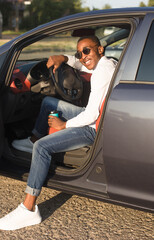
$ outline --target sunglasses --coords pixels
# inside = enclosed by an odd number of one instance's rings
[[[91,49],[87,47],[84,47],[82,51],[78,51],[75,53],[75,57],[78,59],[81,59],[82,57],[82,53],[86,54],[84,55],[89,55],[91,50]]]

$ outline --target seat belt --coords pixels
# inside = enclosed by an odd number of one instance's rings
[[[105,97],[102,103],[99,115],[96,121],[96,132],[97,132],[100,121],[102,114],[104,106],[105,101]]]

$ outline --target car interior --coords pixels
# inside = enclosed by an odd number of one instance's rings
[[[46,37],[23,48],[17,60],[11,76],[10,84],[7,88],[4,97],[3,113],[5,126],[5,149],[3,155],[4,159],[8,159],[17,165],[24,164],[28,169],[31,161],[31,154],[14,149],[10,143],[15,139],[22,139],[30,136],[40,109],[41,103],[44,97],[49,96],[55,97],[70,102],[79,106],[86,106],[90,91],[90,73],[81,72],[70,67],[66,64],[62,64],[60,68],[56,72],[54,76],[51,69],[46,68],[46,64],[49,56],[61,54],[74,55],[76,51],[76,45],[77,41],[81,36],[96,35],[100,40],[104,48],[104,54],[109,58],[114,58],[118,62],[125,47],[130,31],[130,24],[113,24],[115,25],[99,26],[71,30],[54,35]],[[67,172],[79,170],[88,163],[94,146],[87,146],[80,149],[63,153],[56,154],[53,156],[54,160],[50,170],[62,171]]]

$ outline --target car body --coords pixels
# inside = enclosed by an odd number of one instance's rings
[[[116,46],[113,50],[118,61],[107,95],[101,119],[94,144],[77,150],[54,155],[54,165],[51,166],[45,186],[51,188],[85,196],[112,203],[153,211],[154,207],[154,149],[153,145],[154,127],[154,84],[153,71],[154,43],[154,8],[128,8],[126,9],[113,9],[88,12],[65,17],[40,26],[14,39],[0,47],[0,140],[1,174],[7,176],[27,181],[31,158],[31,154],[14,150],[10,143],[15,139],[25,138],[30,135],[40,108],[41,101],[46,95],[59,97],[82,106],[86,105],[90,89],[88,75],[81,73],[83,84],[82,95],[78,96],[75,89],[73,97],[67,99],[68,93],[60,79],[64,75],[62,70],[58,70],[56,79],[58,86],[62,84],[60,91],[52,80],[50,74],[46,68],[46,61],[51,54],[74,54],[76,50],[76,41],[80,36],[94,34],[98,36],[104,48],[105,56],[114,57],[107,49],[113,44],[118,45],[120,49],[120,55],[116,54]]]

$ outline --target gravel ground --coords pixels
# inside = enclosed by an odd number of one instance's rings
[[[57,191],[45,188],[43,188],[42,193],[38,200],[38,205],[44,221],[41,224],[37,225],[14,231],[0,231],[0,239],[7,240],[31,240],[33,239],[42,240],[95,240],[150,240],[154,239],[154,214],[114,205],[101,202],[74,195],[73,196]],[[22,200],[24,196],[24,191],[26,184],[23,182],[0,176],[0,218],[15,208]]]

